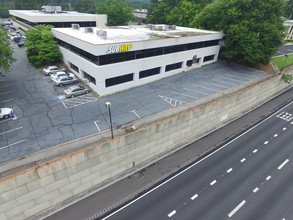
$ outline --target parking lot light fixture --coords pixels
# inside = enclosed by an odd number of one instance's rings
[[[288,54],[285,54],[285,59],[280,71],[280,73],[281,73],[283,69],[288,58]]]
[[[111,112],[111,103],[110,102],[106,102],[105,105],[108,109],[109,111],[110,124],[111,130],[111,134],[112,140],[114,138],[113,131],[112,121]]]

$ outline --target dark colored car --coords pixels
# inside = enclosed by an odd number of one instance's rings
[[[26,40],[26,37],[24,36],[16,36],[18,37],[14,37],[13,40],[16,44],[17,43],[22,40]]]
[[[16,44],[20,47],[24,46],[25,42],[25,40],[21,40]]]

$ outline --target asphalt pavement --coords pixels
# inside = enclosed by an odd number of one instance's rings
[[[56,220],[61,219],[100,219],[108,214],[112,211],[121,207],[146,192],[153,187],[161,183],[166,178],[173,175],[195,161],[201,159],[210,149],[217,149],[265,118],[286,104],[293,100],[292,94],[293,90],[292,88],[284,93],[221,129],[199,140],[177,152],[153,164],[140,172],[122,180],[62,210],[47,218]],[[264,129],[271,133],[266,137],[270,142],[270,138],[274,139],[274,135],[281,132],[277,124],[286,125],[291,126],[291,130],[286,130],[290,137],[284,141],[291,144],[292,125],[280,117],[263,129],[258,130],[256,137],[247,140],[240,143],[244,144],[236,152],[232,153],[233,157],[231,161],[224,168],[220,166],[227,158],[223,156],[215,159],[210,167],[204,169],[199,173],[188,175],[189,179],[185,180],[183,184],[191,181],[191,183],[179,190],[170,190],[167,192],[180,198],[186,188],[193,188],[197,184],[200,190],[195,190],[188,197],[184,197],[183,201],[190,202],[190,198],[194,196],[194,199],[199,192],[204,192],[216,179],[216,185],[222,177],[222,174],[227,175],[230,168],[235,169],[239,169],[232,164],[241,164],[245,162],[250,166],[246,168],[250,171],[242,171],[240,177],[236,176],[233,180],[235,184],[232,188],[243,185],[251,172],[260,167],[261,171],[262,164],[255,164],[248,160],[253,156],[256,149],[261,150],[258,146],[262,144],[264,149],[267,145],[263,145],[266,140],[263,141]],[[246,194],[257,188],[257,183],[261,183],[265,177],[256,172],[251,179],[257,179],[245,189],[240,190],[243,199]],[[165,217],[173,211],[172,208],[177,209],[176,214],[179,213],[176,206],[165,207],[164,204],[159,204],[160,200],[165,199],[162,195],[158,200],[152,202],[165,211]],[[233,198],[233,193],[228,193],[232,198],[232,202],[226,209],[226,215],[231,212],[236,205],[242,201],[241,197]],[[260,163],[267,163],[271,157],[278,153],[279,147],[273,147],[273,153],[264,156],[260,159]],[[152,212],[153,209],[147,205],[141,205],[143,208],[142,212]],[[216,204],[211,204],[206,207],[204,215],[209,215],[209,209]],[[136,217],[126,219],[137,219],[141,211],[136,211],[131,215]],[[225,199],[226,193],[217,196],[221,199]],[[182,202],[180,208],[184,208],[186,202]],[[212,193],[208,196],[215,199],[214,193]],[[231,180],[226,180],[225,184],[221,183],[223,187]],[[276,163],[281,163],[279,158]],[[169,199],[166,204],[170,204]],[[293,113],[291,108],[291,114]],[[248,187],[250,191],[247,191]]]

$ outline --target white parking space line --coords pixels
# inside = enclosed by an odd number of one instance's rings
[[[245,76],[241,75],[243,76],[238,76],[230,74],[225,74],[223,75],[227,75],[231,76],[245,80],[245,81],[250,80],[253,78]]]
[[[213,83],[209,83],[211,85],[218,86],[219,87],[226,88],[226,89],[231,87],[225,87],[227,86],[220,85]]]
[[[178,102],[178,106],[183,105],[181,104],[185,104],[185,102],[178,100],[174,99],[164,96],[158,95],[159,97],[171,105],[171,106],[176,107]]]
[[[245,81],[233,79],[228,77],[221,76],[217,76],[217,78],[221,78],[227,80],[235,81],[236,82],[242,83]]]
[[[98,98],[91,95],[85,94],[87,95],[79,96],[80,97],[66,99],[61,101],[63,103],[64,107],[68,109],[69,108],[75,107],[80,105],[89,103],[94,101],[98,101],[99,100]]]
[[[6,91],[8,92],[4,92],[0,93],[0,95],[8,94],[12,92],[10,91]]]
[[[1,103],[9,102],[15,100],[13,99],[7,99],[9,100],[4,100],[0,102]]]
[[[220,82],[233,85],[237,85],[240,83],[234,83],[226,81],[219,80],[217,79],[213,79],[212,81]]]
[[[176,215],[176,210],[174,210],[168,214],[168,217],[172,217],[175,213]]]
[[[1,86],[0,87],[1,88],[8,87],[8,85],[3,85]]]
[[[95,121],[94,122],[99,132],[101,131],[101,130],[98,125],[99,120]]]
[[[192,196],[191,199],[192,200],[196,199],[198,196],[198,194],[196,194]]]
[[[5,79],[1,80],[0,81],[1,82],[5,82],[7,80]]]
[[[243,206],[246,202],[244,199],[240,204],[235,207],[228,215],[229,218],[230,216],[230,218]]]
[[[7,118],[9,119],[1,120],[0,123],[2,123],[12,120],[12,118]]]
[[[220,91],[220,90],[212,88],[205,87],[197,85],[193,85],[193,86],[203,88],[209,90],[218,92],[216,91]]]
[[[10,130],[0,133],[0,135],[1,135],[15,131],[23,128],[24,127],[20,127]]]
[[[133,113],[134,114],[139,118],[141,118],[136,112],[136,110],[132,110],[130,111],[129,112],[129,113]]]
[[[197,97],[189,95],[176,92],[171,91],[171,93],[180,95],[192,98],[197,99],[199,99],[199,97]]]
[[[17,144],[27,141],[27,139],[26,139],[16,142],[13,143],[2,147],[0,147],[0,150],[4,149]]]
[[[201,91],[189,89],[187,88],[182,88],[185,90],[194,92],[199,93],[206,95],[211,95],[209,93],[199,92]]]
[[[278,168],[278,170],[281,170],[289,161],[289,159],[286,159]]]

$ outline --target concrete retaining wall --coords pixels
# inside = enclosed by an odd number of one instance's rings
[[[212,96],[183,105],[179,107],[144,118],[119,128],[115,129],[115,138],[112,140],[108,138],[109,132],[99,134],[81,139],[79,144],[72,142],[35,154],[36,158],[46,155],[54,155],[59,159],[42,159],[35,163],[32,155],[31,162],[25,161],[30,165],[24,169],[18,164],[21,160],[13,161],[20,166],[15,173],[8,172],[9,165],[3,164],[6,169],[0,181],[0,219],[24,219],[33,218],[42,213],[46,213],[82,198],[87,195],[136,171],[189,143],[228,123],[232,120],[267,100],[289,86],[281,81],[279,76],[267,77],[253,85],[242,85]],[[74,148],[83,144],[88,147],[68,155],[64,155],[70,147]],[[98,143],[93,146],[93,142]]]

